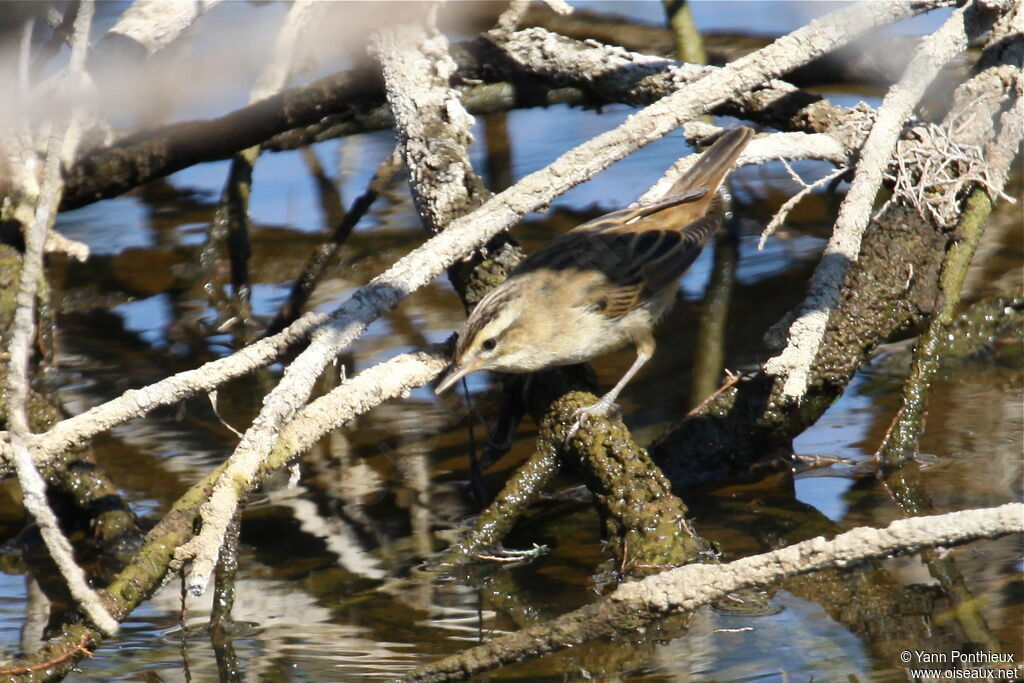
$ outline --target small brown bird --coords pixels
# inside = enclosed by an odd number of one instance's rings
[[[613,389],[591,406],[578,412],[573,432],[590,416],[608,414],[621,390],[654,353],[653,327],[674,301],[678,281],[719,226],[722,216],[708,212],[719,187],[754,133],[750,128],[740,127],[724,133],[671,188],[668,198],[650,205],[616,211],[583,224],[553,240],[524,260],[508,277],[477,304],[460,333],[451,367],[435,391],[440,394],[466,375],[483,369],[520,374],[583,362],[632,342],[637,348],[637,358]]]

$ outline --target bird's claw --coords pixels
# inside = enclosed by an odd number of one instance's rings
[[[567,434],[566,440],[571,439],[585,423],[592,417],[605,417],[609,415],[620,411],[619,406],[612,401],[605,398],[601,398],[592,405],[579,409],[574,412],[574,421]]]

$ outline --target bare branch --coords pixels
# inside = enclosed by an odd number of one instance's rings
[[[505,31],[511,31],[515,29],[530,7],[532,0],[511,0],[507,9],[499,16],[496,28]],[[542,0],[551,10],[560,15],[568,15],[572,13],[573,9],[565,0]]]
[[[994,508],[970,510],[894,521],[884,529],[860,527],[841,534],[829,541],[818,537],[777,550],[720,565],[692,564],[637,581],[622,584],[609,596],[583,608],[547,622],[506,635],[419,668],[404,677],[403,681],[437,681],[462,680],[519,660],[563,649],[593,639],[635,631],[640,624],[710,604],[737,590],[768,586],[786,578],[832,567],[848,567],[866,560],[916,552],[924,548],[955,545],[1024,531],[1024,504],[1013,503]]]
[[[68,238],[52,229],[47,234],[46,241],[44,247],[45,253],[62,253],[80,262],[84,262],[88,259],[90,252],[89,246],[82,242]]]
[[[818,160],[827,161],[839,166],[849,163],[854,150],[847,148],[828,133],[780,132],[757,137],[748,145],[742,158],[744,164],[757,164],[778,160]],[[684,133],[690,141],[705,144],[723,132],[721,128],[699,121],[684,124]]]
[[[223,158],[279,134],[286,134],[286,141],[276,138],[267,144],[272,149],[291,148],[335,135],[381,129],[391,125],[390,113],[382,105],[381,79],[376,71],[357,67],[283,92],[278,96],[207,121],[188,121],[133,135],[106,148],[95,150],[65,172],[68,190],[61,209],[68,209],[120,194],[148,180],[164,176],[194,164]],[[501,108],[578,101],[581,95],[567,88],[581,88],[596,102],[615,101],[638,105],[649,104],[718,69],[686,64],[565,38],[541,29],[527,29],[510,35],[467,43],[459,58],[459,78],[477,81],[501,62],[517,65],[508,77],[526,78],[555,89],[524,105],[521,93],[502,83],[499,98],[475,91],[464,104],[474,114]],[[812,132],[828,132],[847,148],[859,148],[871,119],[861,111],[839,107],[771,76],[745,91],[741,89],[714,108],[733,115],[750,116],[768,124]],[[952,4],[952,0],[931,0],[919,3],[894,5],[880,24],[891,23],[933,8]],[[800,48],[794,48],[793,61],[800,61]],[[503,55],[494,60],[496,47]]]
[[[797,178],[803,188],[795,194],[782,205],[773,217],[766,225],[761,234],[758,244],[758,249],[762,250],[768,238],[784,223],[792,209],[805,197],[819,187],[824,186],[841,177],[849,171],[849,167],[841,165],[841,167],[810,184],[803,182],[802,179]]]
[[[737,160],[737,165],[753,165],[776,161],[816,159],[828,161],[845,168],[849,161],[848,152],[828,133],[774,133],[753,139]],[[676,180],[698,161],[698,155],[688,155],[681,158],[646,192],[638,199],[637,204],[650,203],[662,198]],[[703,144],[723,131],[716,126],[699,122],[689,122],[684,127],[688,138],[695,138]]]
[[[948,61],[967,48],[968,40],[967,16],[974,6],[968,5],[955,11],[939,30],[923,40],[901,79],[887,93],[864,147],[853,182],[840,208],[833,234],[809,285],[809,293],[790,329],[788,345],[781,354],[769,360],[764,366],[767,373],[785,379],[784,396],[799,400],[806,390],[811,365],[815,357],[831,312],[836,306],[844,277],[850,265],[857,259],[863,233],[871,217],[871,209],[904,122],[909,118],[928,85]]]
[[[97,594],[93,591],[83,570],[75,561],[73,549],[61,530],[58,519],[48,504],[45,483],[35,466],[29,448],[30,429],[26,404],[29,393],[29,365],[35,330],[36,297],[43,272],[44,244],[55,217],[63,187],[60,169],[65,152],[72,154],[77,145],[81,112],[76,106],[64,120],[52,122],[43,174],[32,222],[25,227],[25,243],[15,316],[9,349],[7,417],[10,443],[25,507],[35,520],[52,558],[63,576],[73,597],[97,627],[109,635],[118,631],[118,623],[109,614]],[[70,63],[65,76],[71,90],[81,90],[84,80],[84,63],[94,5],[86,0],[81,3],[74,25]]]
[[[191,27],[193,23],[221,0],[200,0],[193,2],[182,2],[178,0],[136,0],[122,14],[100,42],[97,49],[103,49],[104,43],[114,41],[118,38],[129,40],[143,49],[146,55],[150,56],[167,47]]]
[[[312,401],[300,411],[282,432],[281,438],[267,461],[267,471],[272,471],[292,461],[311,447],[328,432],[343,426],[389,399],[408,395],[409,390],[423,385],[435,378],[447,366],[449,349],[444,345],[434,345],[417,352],[402,354],[365,370],[325,395]]]
[[[528,81],[533,84],[540,83],[552,88],[577,88],[593,102],[622,102],[636,106],[649,104],[722,68],[685,63],[629,51],[620,47],[578,41],[538,28],[530,28],[506,36],[499,33],[487,34],[488,44],[481,45],[483,39],[465,46],[477,60],[493,63],[502,77],[512,82]],[[710,112],[748,118],[777,128],[814,133],[828,132],[847,150],[859,149],[874,117],[869,107],[859,105],[851,108],[833,105],[821,96],[811,94],[777,78],[769,78],[753,88],[741,91],[713,107]]]
[[[303,339],[328,319],[328,315],[314,312],[306,314],[282,332],[254,343],[230,356],[209,362],[195,369],[179,373],[142,388],[129,390],[118,397],[75,416],[65,419],[43,434],[31,435],[30,440],[33,455],[38,465],[68,449],[82,445],[94,436],[128,420],[143,416],[160,407],[174,404],[216,388],[229,381],[272,363],[286,350]],[[12,456],[8,445],[0,440],[0,458],[6,461]]]
[[[68,190],[60,209],[66,210],[120,194],[150,180],[165,176],[197,163],[222,159],[250,146],[259,144],[278,133],[317,122],[328,112],[344,111],[354,115],[379,105],[382,98],[380,77],[369,69],[358,68],[338,73],[280,93],[211,120],[179,122],[156,130],[130,135],[111,146],[89,152],[64,172]]]
[[[429,33],[421,27],[406,24],[382,29],[371,42],[371,52],[381,62],[389,104],[395,116],[397,137],[410,177],[414,202],[424,227],[430,235],[439,232],[453,220],[479,205],[489,194],[473,170],[469,157],[469,148],[472,142],[470,129],[474,122],[461,103],[458,92],[448,84],[457,68],[448,51],[448,39],[435,30]]]

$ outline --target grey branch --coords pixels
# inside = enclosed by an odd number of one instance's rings
[[[32,344],[36,330],[36,299],[40,280],[43,276],[44,245],[56,214],[63,188],[60,167],[65,155],[72,157],[77,146],[81,113],[75,106],[67,116],[52,122],[42,180],[37,194],[35,211],[31,223],[25,226],[25,249],[16,301],[17,305],[9,349],[7,412],[10,444],[25,507],[35,520],[46,545],[73,597],[97,627],[108,635],[118,631],[118,622],[113,619],[89,584],[84,571],[75,561],[72,547],[60,528],[58,520],[47,500],[45,482],[35,466],[29,448],[30,429],[26,405],[29,393],[29,369]],[[64,76],[71,90],[80,91],[84,83],[84,66],[88,35],[94,8],[92,2],[82,1],[75,21],[71,44],[70,64]]]
[[[476,199],[484,190],[470,163],[468,151],[473,139],[470,131],[475,119],[465,111],[458,92],[448,84],[457,68],[448,51],[448,42],[444,35],[434,30],[429,33],[422,27],[406,24],[382,29],[371,42],[371,51],[381,63],[389,105],[394,115],[398,140],[410,177],[413,199],[425,229],[432,235],[438,232],[454,219],[479,203]]]
[[[194,2],[182,2],[178,0],[137,0],[123,12],[98,45],[98,49],[103,49],[105,42],[115,42],[119,39],[130,41],[142,48],[147,56],[151,56],[171,44],[191,27],[193,23],[221,0],[198,0]]]
[[[916,552],[924,548],[955,545],[1024,531],[1024,504],[1013,503],[994,508],[972,510],[898,520],[883,529],[860,527],[841,534],[830,540],[819,537],[770,552],[719,565],[691,564],[634,582],[622,584],[609,596],[582,609],[518,632],[495,638],[484,644],[417,669],[401,679],[407,681],[436,681],[461,680],[499,667],[504,664],[566,648],[594,638],[613,636],[623,630],[622,623],[630,623],[629,630],[634,632],[641,621],[649,621],[705,606],[737,590],[767,586],[789,577],[832,567],[849,567],[866,560]]]
[[[833,233],[808,287],[809,293],[790,329],[788,345],[781,354],[769,360],[764,367],[766,372],[785,379],[783,392],[786,396],[799,400],[806,390],[811,367],[824,334],[829,317],[837,304],[843,281],[850,264],[857,260],[863,233],[869,222],[874,201],[901,131],[927,87],[946,63],[966,48],[968,43],[967,15],[972,6],[968,5],[955,11],[939,30],[924,39],[900,80],[887,93],[864,147],[852,184],[841,205]]]

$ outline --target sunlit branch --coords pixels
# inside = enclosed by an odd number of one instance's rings
[[[857,260],[864,231],[870,220],[875,198],[904,123],[910,116],[928,86],[948,61],[967,48],[970,34],[979,31],[977,11],[972,4],[956,10],[940,29],[923,40],[901,79],[887,93],[861,154],[851,186],[841,205],[832,235],[808,287],[808,295],[789,331],[789,343],[782,353],[765,363],[765,371],[785,380],[784,395],[799,401],[806,391],[811,366],[818,351],[830,314],[836,307],[844,278],[850,264]]]
[[[91,587],[83,569],[75,562],[73,549],[61,529],[58,519],[48,503],[45,483],[35,466],[30,450],[30,430],[27,406],[30,389],[29,384],[31,353],[36,333],[36,300],[43,271],[44,243],[55,218],[63,187],[60,169],[64,156],[73,158],[80,134],[81,112],[79,107],[73,107],[68,115],[52,122],[42,180],[38,190],[33,221],[25,227],[25,246],[16,300],[17,304],[8,352],[9,362],[7,405],[8,435],[25,507],[34,519],[50,553],[73,597],[97,627],[109,635],[118,631],[118,625]],[[65,76],[70,89],[81,91],[85,80],[85,56],[94,7],[91,1],[82,1],[74,23],[70,64]]]

